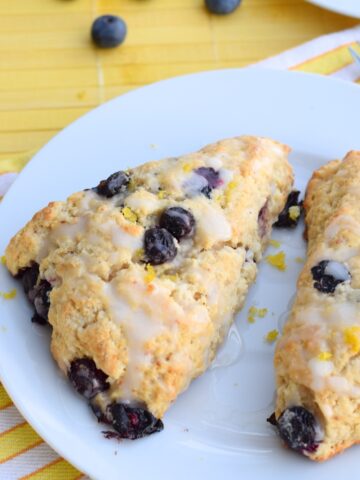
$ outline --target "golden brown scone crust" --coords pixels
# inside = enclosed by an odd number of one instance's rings
[[[49,321],[53,328],[51,350],[56,361],[65,374],[74,359],[89,357],[109,376],[111,400],[143,402],[156,417],[161,417],[180,392],[187,388],[190,382],[207,368],[245,298],[248,288],[255,278],[259,261],[270,234],[271,226],[283,208],[293,182],[292,169],[287,161],[289,148],[269,139],[245,136],[221,141],[189,155],[148,163],[128,171],[131,180],[126,194],[107,199],[92,191],[75,193],[64,202],[54,202],[38,213],[11,241],[6,251],[6,265],[13,275],[35,262],[40,265],[40,277],[51,283]],[[174,260],[151,268],[144,262],[143,235],[147,228],[155,226],[162,211],[171,206],[181,206],[191,211],[196,219],[195,237],[178,243],[178,253]],[[213,190],[210,199],[198,192],[203,180],[193,170],[204,166],[213,168],[219,172],[222,184]]]
[[[316,451],[307,455],[314,460],[325,460],[360,440],[360,242],[360,152],[349,152],[343,161],[332,161],[315,172],[309,182],[304,205],[305,209],[308,244],[307,260],[298,281],[297,296],[282,336],[278,343],[275,354],[275,364],[277,379],[276,418],[287,408],[296,405],[303,406],[315,415],[323,431],[323,438]],[[334,293],[324,293],[315,288],[311,268],[325,260],[333,260],[345,266],[352,278],[337,285]]]

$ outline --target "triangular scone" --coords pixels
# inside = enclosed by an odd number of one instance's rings
[[[333,161],[316,171],[308,185],[305,203],[308,249],[307,261],[299,278],[296,299],[282,336],[276,348],[275,363],[277,374],[277,395],[276,414],[272,421],[276,423],[281,437],[292,448],[315,460],[324,460],[360,441],[360,234],[360,152],[350,152],[343,161]]]
[[[159,430],[164,412],[191,381],[208,367],[244,300],[249,287],[255,278],[259,261],[270,234],[271,226],[283,208],[293,182],[292,170],[287,159],[289,148],[269,139],[246,136],[221,141],[192,154],[150,163],[113,175],[93,189],[74,194],[65,202],[54,202],[38,213],[11,241],[6,252],[6,264],[12,274],[21,276],[27,293],[37,312],[34,320],[46,322],[47,318],[53,328],[51,344],[52,353],[63,372],[67,374],[77,390],[88,398],[98,418],[113,425],[120,436],[134,438]]]

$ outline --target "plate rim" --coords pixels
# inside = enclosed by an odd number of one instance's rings
[[[209,75],[213,75],[236,72],[237,73],[242,72],[246,75],[253,71],[255,75],[260,75],[264,72],[272,72],[275,76],[302,77],[307,78],[311,77],[318,82],[330,82],[358,93],[358,86],[341,79],[303,72],[297,72],[285,70],[279,70],[254,66],[243,68],[215,69],[172,77],[138,88],[132,90],[114,98],[90,110],[71,123],[55,135],[44,145],[39,150],[31,159],[20,173],[14,183],[8,191],[11,192],[20,179],[34,161],[39,163],[44,152],[51,147],[52,143],[59,140],[65,133],[75,125],[81,122],[87,117],[96,115],[98,111],[110,107],[125,97],[137,95],[141,91],[149,90],[148,91],[163,84],[175,83],[184,79],[190,79],[194,77],[205,77]],[[86,462],[78,461],[76,456],[70,457],[66,448],[62,447],[61,442],[57,442],[43,430],[41,423],[38,423],[29,406],[18,397],[14,384],[5,373],[0,361],[0,380],[14,404],[24,418],[46,443],[62,457],[81,472],[91,477],[91,472],[87,469]],[[2,210],[7,206],[6,195],[0,207],[0,217],[2,214]]]
[[[333,3],[333,0],[330,0],[330,4],[329,5],[329,0],[307,0],[308,2],[313,4],[314,5],[333,12],[354,18],[360,18],[360,6],[356,8],[358,9],[354,12],[352,5],[338,6],[339,5]],[[345,0],[346,3],[349,0]],[[344,0],[342,0],[343,4]]]

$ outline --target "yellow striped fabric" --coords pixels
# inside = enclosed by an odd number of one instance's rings
[[[325,11],[299,0],[244,0],[238,11],[229,17],[212,17],[203,9],[203,0],[153,0],[149,2],[137,2],[133,0],[78,0],[73,2],[58,0],[12,0],[0,3],[0,196],[38,148],[62,128],[91,108],[106,100],[138,86],[175,75],[208,69],[244,66],[321,35],[355,26],[358,21]],[[86,479],[82,474],[51,450],[21,417],[0,384],[0,479],[63,480]],[[360,77],[360,71],[355,68],[348,50],[349,45],[358,48],[355,40],[360,40],[359,31],[350,31],[344,35],[326,37],[320,42],[295,49],[293,53],[269,60],[263,64],[309,72],[337,76],[355,81]],[[115,51],[96,51],[89,43],[88,32],[92,19],[102,13],[121,14],[128,22],[129,32],[126,44]]]

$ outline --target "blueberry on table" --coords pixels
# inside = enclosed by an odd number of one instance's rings
[[[161,431],[164,427],[162,421],[156,418],[146,409],[138,407],[132,407],[126,404],[118,403],[113,403],[108,407],[112,417],[112,427],[116,430],[118,437],[133,440]]]
[[[319,443],[317,432],[319,429],[314,415],[302,406],[295,406],[286,409],[280,416],[277,422],[278,431],[281,438],[289,448],[290,448],[301,453],[308,452],[315,452]]]
[[[170,207],[163,212],[161,216],[159,221],[160,227],[164,228],[170,232],[177,240],[179,240],[193,236],[195,229],[195,219],[191,212],[181,207]]]
[[[148,229],[145,233],[144,240],[144,248],[146,257],[148,262],[153,265],[159,265],[174,259],[177,253],[177,250],[174,238],[169,231],[164,228],[156,227]]]
[[[323,293],[329,294],[334,293],[336,288],[339,284],[351,279],[350,273],[344,264],[340,262],[332,260],[323,260],[313,267],[312,267],[311,271],[314,282],[314,288]]]
[[[207,8],[211,13],[220,14],[227,14],[231,13],[236,10],[236,8],[240,5],[241,1],[242,0],[205,0],[205,3]]]
[[[107,390],[110,386],[107,380],[107,375],[101,370],[97,368],[95,363],[92,359],[86,358],[80,358],[82,359],[77,359],[71,362],[70,368],[68,372],[68,377],[76,391],[89,400],[99,393]]]
[[[98,47],[103,48],[112,48],[117,46],[124,42],[127,32],[127,28],[126,24],[122,18],[112,15],[104,15],[99,17],[93,22],[91,30],[91,36],[93,41]]]
[[[94,189],[98,195],[103,196],[107,198],[110,198],[117,194],[125,192],[130,180],[129,176],[126,172],[120,171],[112,174],[105,180],[100,181],[99,185]]]

